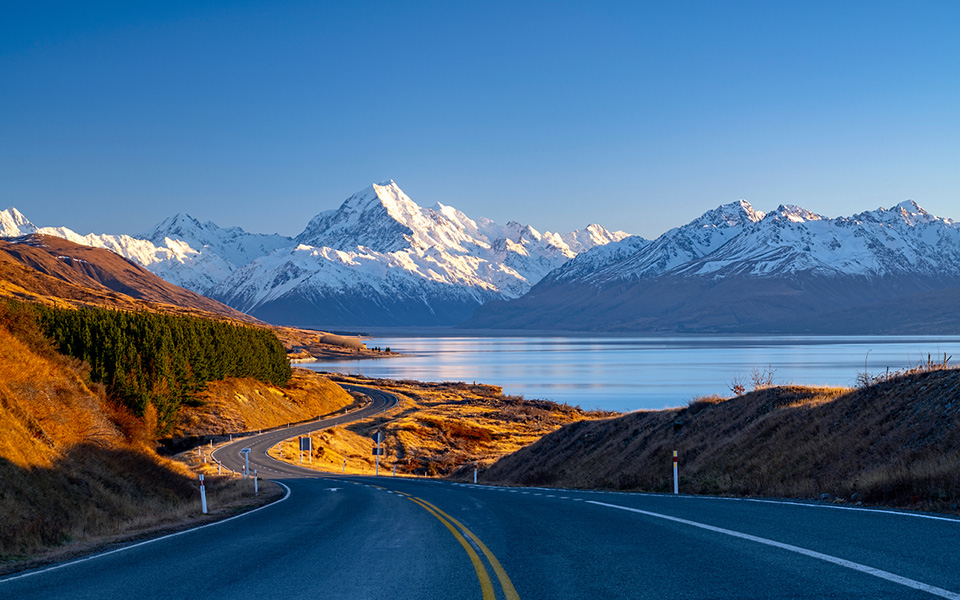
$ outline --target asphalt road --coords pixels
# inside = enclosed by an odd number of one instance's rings
[[[960,520],[949,517],[795,502],[477,486],[419,479],[319,475],[288,466],[276,477],[290,492],[282,501],[227,521],[109,553],[0,580],[0,598],[86,599],[213,598],[451,599],[678,598],[960,598]],[[246,442],[254,449],[276,442],[258,439]]]
[[[213,450],[213,457],[235,472],[241,473],[245,463],[241,450],[249,448],[249,466],[251,476],[256,469],[258,477],[271,479],[288,478],[315,477],[317,472],[303,469],[277,461],[268,457],[267,452],[271,447],[284,440],[319,430],[367,418],[389,409],[397,404],[398,399],[395,395],[373,388],[345,384],[340,386],[349,391],[362,392],[371,398],[372,402],[360,409],[338,416],[293,426],[238,440]]]

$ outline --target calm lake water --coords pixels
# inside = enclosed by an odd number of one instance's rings
[[[960,359],[960,336],[930,337],[849,337],[753,336],[745,337],[675,337],[671,338],[615,337],[378,337],[367,340],[368,347],[388,347],[409,356],[358,361],[328,361],[298,365],[314,369],[381,378],[477,382],[502,386],[505,393],[522,395],[530,399],[548,399],[594,409],[625,411],[685,405],[693,396],[715,394],[730,396],[730,385],[738,376],[749,388],[752,370],[773,371],[774,382],[852,386],[865,365],[871,373],[907,368],[926,361],[929,354],[942,360],[944,353]]]

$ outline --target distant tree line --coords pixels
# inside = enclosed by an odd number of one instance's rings
[[[105,384],[109,393],[142,418],[151,404],[156,409],[158,433],[165,433],[174,425],[181,405],[196,403],[196,393],[205,389],[207,383],[229,377],[248,377],[283,386],[291,379],[291,369],[284,348],[274,333],[264,329],[195,317],[92,308],[64,309],[36,306],[38,321],[45,335],[52,339],[60,352],[85,361],[90,364],[92,381]]]

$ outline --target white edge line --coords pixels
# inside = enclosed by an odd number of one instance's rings
[[[671,521],[742,539],[774,547],[824,561],[877,577],[885,580],[951,600],[960,600],[960,594],[872,567],[844,559],[769,539],[671,516],[629,507],[589,500],[588,503],[622,510]]]
[[[220,520],[159,537],[146,540],[137,543],[92,555],[67,562],[1,579],[0,584],[10,581],[25,578],[63,568],[149,544],[218,525],[253,514],[259,511],[276,505],[288,499],[291,494],[290,488],[281,482],[274,481],[286,489],[286,494],[280,499],[252,510]]]

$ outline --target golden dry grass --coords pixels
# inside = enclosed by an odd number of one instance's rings
[[[307,369],[294,368],[292,378],[288,385],[281,387],[251,379],[230,378],[226,380],[210,383],[207,390],[198,395],[201,406],[183,408],[173,434],[176,438],[253,431],[306,420],[330,413],[349,405],[353,402],[353,398],[341,388],[315,372]]]
[[[815,498],[912,506],[956,511],[960,502],[960,369],[939,369],[902,375],[859,390],[786,386],[759,390],[729,400],[697,399],[688,408],[659,411],[640,411],[609,420],[573,424],[498,462],[481,476],[486,482],[653,491],[672,491],[672,450],[680,451],[681,490],[694,493]]]
[[[384,380],[331,375],[334,381],[371,386],[396,394],[402,401],[387,413],[364,421],[313,433],[313,462],[304,465],[328,471],[341,472],[346,459],[346,473],[373,473],[375,469],[374,442],[371,436],[379,428],[383,433],[383,444],[386,454],[381,457],[381,473],[392,472],[395,465],[398,475],[444,476],[463,470],[472,470],[474,464],[488,465],[505,455],[533,442],[564,424],[580,420],[603,417],[610,413],[586,412],[578,408],[546,401],[528,401],[518,397],[504,396],[500,387],[487,385],[470,385],[458,382],[436,383]],[[290,461],[299,461],[296,440],[291,440],[271,451],[271,455]]]
[[[28,320],[0,306],[0,509],[0,572],[23,567],[37,555],[62,556],[92,548],[103,542],[152,530],[182,525],[200,520],[199,494],[195,475],[182,464],[156,455],[148,425],[106,399],[102,387],[88,385],[84,364],[54,353]],[[227,511],[239,503],[227,480],[211,482],[211,508]]]

